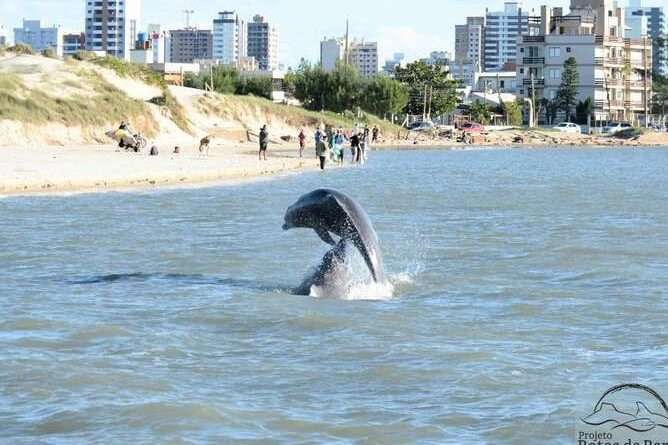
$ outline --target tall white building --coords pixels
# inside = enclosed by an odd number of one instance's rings
[[[247,24],[247,56],[255,58],[255,60],[260,71],[274,71],[279,69],[279,31],[278,26],[270,23],[261,15],[256,15],[251,22]]]
[[[527,12],[522,10],[522,3],[518,1],[508,1],[504,3],[504,11],[493,12],[487,11],[485,19],[485,27],[483,65],[485,71],[502,71],[504,64],[511,63],[515,64],[517,53],[517,38],[528,31],[528,27],[529,17]]]
[[[335,69],[337,64],[345,58],[345,44],[342,39],[332,38],[325,38],[320,44],[320,63],[323,70],[329,72]]]
[[[239,18],[235,11],[224,11],[219,13],[218,18],[214,19],[213,24],[213,58],[218,60],[223,64],[229,65],[238,64],[241,58],[246,57],[247,49],[247,31],[245,22]]]
[[[14,29],[14,41],[16,44],[21,43],[31,46],[33,50],[39,52],[48,49],[53,49],[59,57],[63,57],[63,30],[59,27],[54,26],[50,27],[42,27],[40,20],[23,20],[23,27]]]
[[[86,50],[104,53],[121,59],[130,60],[130,51],[134,46],[135,40],[139,31],[141,0],[86,0]]]

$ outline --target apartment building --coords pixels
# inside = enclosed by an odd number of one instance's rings
[[[571,57],[576,59],[579,75],[577,100],[594,99],[594,119],[601,121],[613,120],[640,121],[647,111],[652,87],[651,71],[652,63],[652,44],[649,38],[631,38],[626,36],[625,14],[623,8],[619,8],[614,0],[571,0],[570,13],[564,15],[562,8],[541,7],[541,16],[531,21],[535,32],[521,37],[517,57],[517,79],[521,94],[538,102],[542,99],[555,100],[560,85],[564,62]]]
[[[630,0],[629,5],[625,10],[625,18],[627,26],[630,30],[629,37],[634,38],[648,37],[652,39],[653,45],[653,70],[664,75],[668,75],[668,52],[665,47],[661,45],[662,40],[668,38],[668,25],[663,7],[644,7],[641,0]]]
[[[247,26],[247,56],[255,59],[259,70],[264,71],[274,71],[279,69],[279,31],[278,26],[270,23],[261,15],[255,15],[253,19]]]
[[[14,42],[28,45],[35,51],[40,52],[52,48],[59,57],[63,57],[63,30],[58,26],[43,27],[40,20],[25,20],[24,18],[22,27],[14,29]]]
[[[485,71],[502,71],[506,64],[515,62],[517,55],[517,41],[519,36],[529,31],[529,14],[522,9],[522,3],[517,1],[509,1],[505,2],[503,11],[491,12],[486,10],[484,34],[484,41],[483,66]]]
[[[74,55],[81,51],[85,50],[85,33],[81,32],[79,33],[64,33],[62,37],[63,41],[63,56]]]
[[[361,75],[365,77],[371,77],[377,75],[379,70],[378,46],[377,42],[353,41],[349,48],[349,63],[356,68]]]
[[[173,30],[169,31],[169,62],[181,64],[185,63],[190,64],[199,59],[209,60],[213,58],[213,35],[211,30],[201,30],[194,28]]]
[[[5,46],[7,46],[7,39],[6,32],[4,26],[0,25],[0,47]]]
[[[134,48],[135,41],[139,28],[141,8],[140,0],[86,0],[86,15],[85,38],[87,50],[110,55],[121,59],[130,60],[130,50]]]
[[[213,20],[213,58],[219,60],[221,64],[231,65],[235,65],[239,63],[240,59],[246,57],[247,51],[247,32],[246,23],[239,18],[238,14],[234,11],[223,11],[219,13],[217,18]]]

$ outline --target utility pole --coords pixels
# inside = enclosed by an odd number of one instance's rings
[[[182,11],[186,16],[186,28],[190,28],[190,23],[191,15],[193,15],[195,11],[190,9],[186,9]]]
[[[535,90],[536,92],[535,85],[535,75],[534,71],[531,71],[531,92],[532,96],[531,101],[531,105],[532,109],[531,110],[530,127],[533,127],[535,124],[535,115],[536,97]]]
[[[430,85],[429,96],[428,114],[427,116],[429,120],[430,122],[431,120],[431,114],[433,95],[433,85]]]
[[[643,82],[644,94],[643,96],[644,102],[645,126],[645,128],[649,128],[649,124],[648,90],[647,88],[648,84],[648,66],[647,41],[647,37],[643,37],[643,51],[644,73],[644,78]]]
[[[346,23],[345,46],[344,62],[345,66],[349,66],[349,21],[347,18]]]
[[[427,85],[425,82],[424,88],[423,115],[422,121],[424,122],[426,119],[427,100]]]

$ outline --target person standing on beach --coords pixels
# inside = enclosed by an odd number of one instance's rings
[[[303,156],[303,152],[305,147],[306,137],[306,136],[303,129],[301,129],[298,136],[300,157],[301,159]]]
[[[321,138],[319,142],[316,143],[316,154],[319,159],[321,171],[325,169],[326,161],[327,158],[329,154],[328,151],[329,151],[327,145],[322,138]]]
[[[260,149],[259,154],[259,160],[267,160],[266,152],[267,152],[269,140],[269,135],[266,124],[260,129],[259,140]]]
[[[315,133],[314,137],[315,141],[316,155],[316,159],[319,155],[318,154],[318,145],[320,142],[324,142],[324,135],[322,131],[318,128]]]
[[[352,159],[352,163],[358,162],[358,157],[360,145],[360,138],[358,133],[357,132],[353,132],[353,133],[350,140],[351,146]]]
[[[378,142],[379,130],[376,125],[373,129],[372,132],[372,143],[376,143]]]
[[[344,153],[343,146],[345,142],[345,137],[342,129],[338,129],[336,133],[334,140],[334,145],[335,147],[337,160],[341,167],[344,163]]]

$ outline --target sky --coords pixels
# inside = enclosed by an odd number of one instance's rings
[[[158,23],[172,29],[185,26],[186,15],[182,12],[186,9],[195,10],[190,23],[204,29],[211,29],[214,16],[221,10],[236,10],[243,19],[250,20],[254,14],[262,14],[270,21],[277,23],[280,29],[280,61],[288,66],[297,66],[302,57],[316,63],[319,59],[319,42],[325,37],[335,37],[345,35],[345,20],[350,19],[351,36],[379,43],[381,64],[395,52],[404,52],[409,60],[425,57],[432,51],[441,50],[454,51],[454,25],[465,23],[466,16],[484,14],[486,7],[493,11],[503,9],[503,0],[420,0],[412,2],[393,0],[202,0],[142,0],[142,30],[150,23]],[[0,14],[0,25],[4,25],[8,35],[12,39],[14,27],[20,26],[22,19],[41,19],[50,25],[60,25],[70,31],[83,31],[85,11],[85,0],[0,0],[2,7]],[[540,4],[549,4],[553,6],[568,6],[569,0],[524,0],[525,9],[535,9],[537,16]],[[668,6],[668,0],[650,0],[648,4]]]

